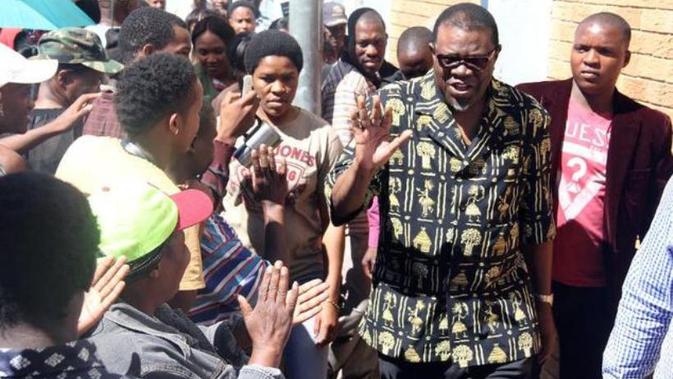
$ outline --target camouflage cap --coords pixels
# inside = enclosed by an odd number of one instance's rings
[[[108,57],[100,39],[94,32],[82,28],[68,27],[52,31],[42,36],[38,44],[38,55],[33,59],[53,59],[62,64],[81,64],[94,70],[108,74],[116,74],[124,68],[122,64]]]

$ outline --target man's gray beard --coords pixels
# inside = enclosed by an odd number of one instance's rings
[[[468,99],[464,99],[461,101],[452,97],[450,97],[448,103],[449,107],[453,110],[459,112],[463,112],[468,110],[474,103]]]

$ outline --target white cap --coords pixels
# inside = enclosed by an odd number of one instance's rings
[[[58,66],[58,61],[51,59],[42,59],[28,60],[20,54],[4,44],[0,43],[0,61],[2,64],[0,67],[0,88],[8,83],[29,84],[42,82],[50,78],[56,73]]]

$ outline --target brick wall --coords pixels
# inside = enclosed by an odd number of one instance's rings
[[[392,0],[390,20],[386,20],[387,26],[387,31],[389,36],[386,59],[394,63],[397,63],[396,54],[396,48],[399,37],[403,31],[412,26],[424,26],[432,29],[435,20],[440,13],[450,5],[466,1],[467,0]],[[479,4],[479,0],[472,0],[473,3]]]
[[[555,0],[552,7],[552,16],[549,67],[549,77],[557,79],[570,77],[570,70],[568,61],[576,24],[590,14],[601,11],[609,11],[623,16],[633,29],[631,45],[632,56],[630,64],[624,69],[617,86],[621,91],[642,103],[662,111],[673,117],[673,0]]]
[[[631,62],[624,70],[618,83],[620,90],[644,104],[664,112],[673,118],[673,0],[554,0],[550,17],[551,29],[548,63],[548,77],[554,79],[566,78],[570,76],[569,59],[571,45],[577,23],[590,14],[601,11],[609,11],[619,14],[629,22],[633,29],[631,47],[632,55]],[[459,0],[393,0],[388,28],[389,40],[387,58],[394,63],[398,36],[408,27],[418,25],[431,27],[439,13],[448,6],[460,2]],[[471,2],[479,4],[480,0]],[[493,2],[503,0],[489,0]]]

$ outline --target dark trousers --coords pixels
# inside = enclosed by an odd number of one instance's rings
[[[464,368],[460,368],[457,363],[444,362],[422,363],[412,363],[404,361],[392,359],[385,356],[379,355],[379,368],[382,379],[487,379],[534,379],[533,372],[536,365],[535,358],[529,358],[508,363],[502,364],[494,364]]]
[[[559,338],[560,353],[559,372],[560,379],[601,379],[602,356],[615,318],[615,313],[609,305],[609,298],[607,288],[573,287],[554,282],[553,286],[554,298],[554,316]]]

